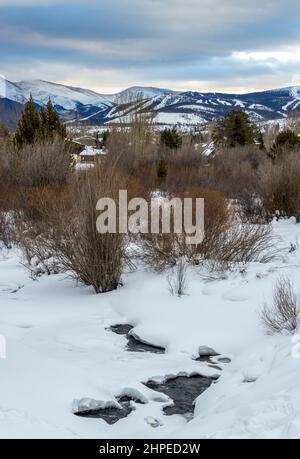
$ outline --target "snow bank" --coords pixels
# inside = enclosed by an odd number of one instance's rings
[[[189,279],[188,294],[181,298],[171,296],[168,290],[167,274],[157,275],[141,269],[123,276],[124,287],[105,295],[94,295],[91,289],[80,286],[60,275],[43,276],[36,281],[31,280],[20,263],[19,252],[13,251],[0,252],[0,334],[6,338],[7,359],[0,359],[0,438],[165,438],[175,437],[194,438],[251,438],[298,437],[300,430],[300,361],[295,358],[291,336],[266,337],[260,321],[259,313],[265,301],[270,303],[274,284],[279,275],[287,275],[294,283],[296,291],[300,294],[299,274],[300,260],[300,247],[290,253],[290,243],[296,244],[300,234],[300,227],[292,219],[273,223],[275,233],[281,237],[278,259],[268,264],[251,263],[242,273],[238,270],[226,273],[226,278],[207,280],[200,268],[190,268],[188,275]],[[165,396],[147,388],[143,383],[151,379],[163,380],[169,376],[199,374],[205,376],[215,376],[217,372],[222,377],[197,399],[194,421],[189,422],[180,416],[166,416],[162,410],[168,400]],[[72,409],[79,406],[104,406],[117,400],[123,394],[141,401],[129,415],[112,426],[99,419],[87,419],[74,416]],[[166,354],[135,353],[126,351],[127,337],[112,333],[107,327],[118,323],[127,323],[134,326],[133,332],[142,340],[166,349]],[[231,364],[218,363],[220,371],[192,358],[213,351],[231,359]]]

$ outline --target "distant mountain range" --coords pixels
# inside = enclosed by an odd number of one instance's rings
[[[282,118],[286,116],[288,112],[300,111],[300,87],[290,87],[240,95],[222,93],[182,92],[150,87],[133,87],[119,93],[110,95],[100,94],[91,90],[62,85],[41,80],[23,81],[15,83],[2,79],[0,83],[0,120],[6,123],[11,128],[15,127],[16,123],[25,104],[31,93],[38,106],[44,106],[50,98],[63,120],[70,122],[81,121],[90,124],[106,124],[117,122],[121,119],[126,120],[132,111],[154,111],[156,123],[167,125],[181,124],[186,125],[197,125],[215,121],[233,109],[240,108],[247,112],[253,121],[262,121]],[[137,104],[137,95],[142,95],[142,101]]]

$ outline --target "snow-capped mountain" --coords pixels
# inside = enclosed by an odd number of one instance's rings
[[[135,97],[142,95],[144,99],[151,99],[156,97],[165,96],[169,94],[175,94],[176,92],[168,89],[164,89],[152,87],[133,86],[121,92],[111,96],[108,96],[114,101],[126,101],[130,100]]]
[[[128,117],[132,111],[153,111],[156,116],[156,122],[162,124],[204,124],[218,119],[235,108],[240,108],[246,111],[252,120],[259,121],[282,118],[289,112],[300,110],[300,87],[291,87],[241,95],[220,93],[183,92],[151,87],[142,87],[136,86],[115,94],[100,94],[94,91],[40,80],[28,81],[23,81],[15,83],[2,79],[0,83],[0,98],[23,104],[27,101],[31,93],[37,105],[44,106],[50,98],[63,119],[67,121],[81,120],[91,124],[105,124],[115,122],[121,118]]]
[[[82,104],[84,105],[91,104],[96,106],[101,104],[107,100],[107,96],[101,95],[89,90],[84,90],[80,88],[75,88],[61,85],[40,80],[26,81],[15,83],[5,80],[5,86],[2,82],[2,93],[5,91],[4,95],[8,98],[16,101],[22,103],[29,99],[31,93],[36,102],[44,106],[50,98],[57,105],[62,107],[67,110],[76,109],[77,104]]]

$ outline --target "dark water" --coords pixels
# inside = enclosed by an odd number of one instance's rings
[[[211,377],[211,378],[198,375],[189,377],[185,376],[181,376],[170,379],[161,384],[155,382],[150,380],[144,384],[149,388],[155,391],[163,393],[168,396],[173,400],[173,405],[164,408],[164,414],[169,415],[177,414],[183,415],[188,419],[193,418],[194,408],[194,402],[196,398],[211,386],[219,377]],[[99,418],[104,420],[109,424],[113,424],[129,415],[134,408],[131,397],[124,396],[117,399],[122,408],[109,408],[94,410],[78,413],[75,415],[91,418]],[[117,334],[126,336],[128,341],[127,346],[127,350],[133,352],[149,352],[163,354],[165,349],[151,345],[142,343],[128,333],[134,328],[128,324],[118,324],[110,327],[111,331]],[[216,369],[220,369],[216,364],[211,361],[211,356],[201,356],[195,360],[205,362]],[[230,359],[219,357],[218,361],[224,363],[229,363]],[[141,402],[134,400],[135,404]]]
[[[127,324],[116,324],[118,325],[114,325],[109,328],[112,332],[117,334],[120,335],[127,335],[133,328],[131,325]]]
[[[168,395],[173,401],[174,405],[163,408],[166,415],[171,415],[175,414],[184,415],[189,418],[193,417],[194,409],[194,401],[198,396],[210,387],[210,385],[218,378],[212,378],[197,375],[189,377],[182,376],[167,380],[167,381],[161,384],[151,381],[144,383],[148,388]]]
[[[197,397],[207,389],[218,378],[210,378],[197,375],[190,377],[180,376],[169,380],[161,384],[155,382],[151,380],[143,384],[154,391],[163,393],[170,397],[173,401],[173,405],[164,408],[163,410],[166,415],[175,415],[173,414],[183,415],[188,419],[192,419],[194,411],[194,402]],[[111,425],[126,417],[132,412],[134,408],[131,402],[134,399],[124,396],[117,399],[122,408],[111,407],[103,409],[98,409],[80,412],[74,414],[81,417],[102,419],[106,422]],[[134,400],[135,403],[141,403],[140,401]]]
[[[128,341],[126,348],[128,351],[135,352],[149,352],[158,354],[162,354],[165,353],[165,349],[161,347],[143,343],[139,341],[134,337],[128,334],[134,328],[130,325],[126,324],[119,324],[110,327],[110,330],[115,333],[121,335],[126,335],[126,337]]]
[[[228,364],[231,362],[231,359],[224,357],[220,357],[222,358],[218,358],[218,362]]]
[[[219,367],[216,362],[212,360],[212,357],[217,360],[217,362],[221,363],[226,364],[230,363],[231,361],[229,358],[225,357],[219,357],[219,358],[216,356],[200,356],[196,359],[195,359],[196,361],[208,363],[209,366],[213,368],[215,368],[219,370],[221,370],[223,369]]]

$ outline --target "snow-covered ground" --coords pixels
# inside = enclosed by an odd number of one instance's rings
[[[204,124],[208,122],[200,115],[192,113],[187,114],[183,113],[161,112],[155,117],[155,122],[160,124],[167,125],[175,125],[179,124],[188,125],[193,125]]]
[[[279,276],[286,275],[294,282],[296,291],[300,293],[299,273],[300,265],[300,249],[289,251],[291,243],[295,244],[300,234],[300,226],[290,220],[273,223],[274,231],[282,238],[278,245],[278,258],[267,264],[251,263],[246,269],[228,272],[226,278],[207,280],[199,268],[190,269],[187,295],[181,298],[174,297],[169,293],[166,274],[154,274],[141,269],[123,276],[124,287],[105,295],[94,295],[91,289],[79,285],[62,275],[43,276],[33,281],[21,264],[18,250],[1,250],[0,255],[0,334],[6,339],[6,359],[0,359],[0,437],[50,438],[223,438],[263,438],[300,437],[300,361],[297,357],[297,345],[289,335],[267,336],[261,324],[259,313],[265,301],[271,303],[272,289]],[[154,377],[162,380],[169,375],[186,374],[216,375],[218,371],[192,358],[198,356],[199,346],[208,346],[232,360],[230,364],[222,364],[221,378],[197,399],[194,420],[189,422],[179,415],[166,416],[161,409],[168,401],[167,397],[144,386],[142,382]],[[81,418],[71,412],[81,403],[95,406],[113,402],[119,394],[131,395],[147,403],[137,404],[129,416],[110,426],[102,420]],[[111,324],[130,323],[139,337],[146,341],[166,348],[166,354],[136,353],[126,351],[126,338],[106,330]]]

